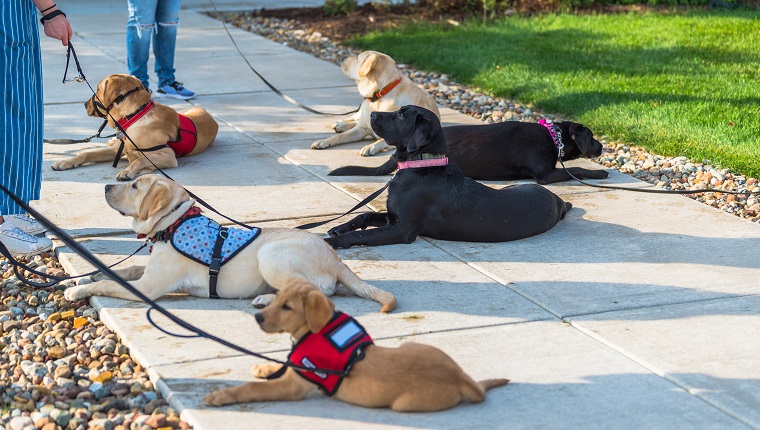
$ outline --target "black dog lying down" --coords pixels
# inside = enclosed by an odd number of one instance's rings
[[[436,115],[426,109],[414,106],[406,106],[395,112],[373,112],[371,116],[371,128],[389,144],[395,146],[399,172],[391,179],[388,191],[387,213],[366,213],[330,230],[326,241],[335,248],[347,248],[354,245],[381,245],[413,242],[418,235],[445,240],[479,242],[502,242],[524,238],[548,231],[564,217],[571,205],[540,185],[532,184],[513,185],[496,190],[464,176],[459,167],[446,162],[444,132]]]
[[[570,176],[562,169],[557,169],[558,149],[546,127],[540,124],[513,121],[486,125],[468,125],[444,127],[446,150],[450,162],[457,165],[467,177],[480,180],[497,180],[534,179],[541,185],[569,180]],[[603,148],[599,141],[593,138],[592,132],[584,125],[572,122],[561,122],[553,125],[561,130],[561,139],[564,145],[563,161],[575,159],[581,156],[594,157],[600,155]],[[346,166],[333,170],[329,175],[338,176],[373,176],[389,174],[396,170],[398,160],[395,153],[382,165],[375,168],[356,166]],[[604,179],[609,175],[604,169],[594,170],[573,167],[567,169],[578,179]]]

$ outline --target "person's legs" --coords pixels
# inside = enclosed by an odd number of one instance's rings
[[[157,29],[154,35],[154,40],[153,49],[155,60],[155,71],[157,75],[159,83],[159,88],[172,84],[175,80],[174,71],[174,61],[179,14],[181,0],[158,0],[156,13]]]
[[[158,0],[128,0],[128,11],[129,15],[126,32],[126,37],[129,73],[139,79],[146,88],[149,88],[148,77],[148,62],[150,50],[150,43],[152,35],[156,30],[157,13],[156,12]]]
[[[36,11],[33,3],[25,0],[3,0],[0,4],[0,41],[3,45],[0,51],[0,68],[6,71],[6,79],[0,81],[0,91],[3,97],[3,108],[0,113],[0,183],[17,197],[26,202],[40,199],[42,154],[43,109],[41,55],[38,25],[36,21]],[[0,241],[14,254],[30,255],[52,249],[52,242],[47,238],[40,238],[27,234],[10,221],[16,215],[25,211],[5,193],[0,191]]]
[[[155,60],[155,69],[159,82],[159,89],[156,94],[159,97],[169,97],[181,99],[189,99],[194,97],[195,93],[184,87],[182,83],[176,81],[175,76],[174,62],[177,32],[179,23],[179,12],[181,0],[158,0],[156,19],[157,19],[157,29],[153,39],[153,49]]]

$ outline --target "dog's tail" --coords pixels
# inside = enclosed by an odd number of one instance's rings
[[[478,384],[486,391],[490,389],[506,385],[510,382],[510,379],[499,378],[497,379],[490,379],[479,381],[478,380]]]
[[[393,172],[397,169],[397,163],[395,157],[391,156],[384,164],[378,167],[348,166],[341,167],[334,170],[329,173],[330,176],[378,176],[391,174]]]
[[[485,399],[486,391],[493,388],[505,385],[509,383],[509,379],[490,379],[476,382],[466,375],[466,379],[461,386],[461,394],[469,403],[477,403],[481,402]]]
[[[566,214],[572,207],[572,203],[563,201],[560,198],[561,206],[560,208],[561,212],[560,220],[564,219]]]
[[[396,297],[392,294],[376,287],[362,280],[354,273],[345,264],[341,262],[342,268],[337,277],[339,282],[357,295],[361,297],[373,300],[383,305],[381,312],[385,313],[390,312],[395,309],[397,302]]]

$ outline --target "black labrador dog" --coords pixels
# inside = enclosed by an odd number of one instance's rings
[[[487,125],[467,125],[444,127],[446,148],[450,162],[457,165],[467,177],[479,180],[496,180],[535,179],[540,185],[564,181],[571,179],[564,169],[556,168],[559,151],[546,127],[538,123],[510,121]],[[563,161],[575,159],[581,156],[594,157],[601,155],[603,148],[600,142],[593,138],[592,132],[582,124],[567,121],[554,124],[559,130],[564,147]],[[398,158],[395,153],[382,165],[376,168],[357,166],[346,166],[334,170],[328,175],[339,176],[373,176],[389,174],[396,170]],[[579,179],[606,179],[609,173],[602,169],[594,170],[572,167],[567,170]]]
[[[572,206],[542,186],[535,184],[512,185],[499,189],[493,189],[465,176],[457,165],[449,164],[445,155],[446,145],[444,130],[435,114],[421,107],[406,106],[395,112],[372,112],[371,125],[375,133],[397,149],[395,156],[399,170],[390,182],[388,190],[387,213],[365,213],[344,224],[331,229],[326,241],[335,248],[346,248],[356,245],[382,245],[413,242],[418,235],[444,240],[476,242],[503,242],[534,236],[547,231],[558,223]]]

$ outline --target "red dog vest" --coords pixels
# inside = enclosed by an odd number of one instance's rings
[[[197,141],[197,134],[196,127],[191,119],[182,114],[178,114],[179,122],[179,137],[177,141],[171,141],[166,143],[175,153],[177,157],[181,157],[190,153],[196,145]]]
[[[333,395],[339,387],[344,377],[348,375],[355,362],[361,360],[364,356],[363,347],[374,344],[366,330],[354,319],[345,313],[336,311],[330,322],[318,333],[309,333],[296,343],[288,357],[288,362],[301,367],[343,371],[343,374],[330,374],[318,371],[310,371],[294,369],[300,376],[317,385],[328,395]],[[277,374],[270,376],[269,380],[284,374],[285,366]]]

